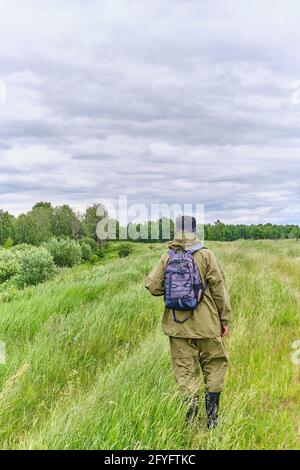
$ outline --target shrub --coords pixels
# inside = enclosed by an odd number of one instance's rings
[[[98,245],[97,248],[96,252],[94,253],[100,258],[104,258],[104,250],[102,245]]]
[[[17,298],[18,298],[19,292],[14,283],[10,280],[7,281],[0,285],[0,301],[3,302],[9,302]]]
[[[9,237],[9,238],[6,239],[3,245],[3,247],[9,249],[7,248],[11,248],[14,244],[14,243],[13,239]]]
[[[81,247],[83,244],[87,244],[91,247],[93,254],[94,254],[101,258],[105,257],[104,256],[104,253],[103,246],[97,243],[93,238],[89,237],[85,237],[80,241]]]
[[[88,261],[90,261],[93,255],[92,249],[90,245],[86,243],[81,243],[82,256],[83,260]]]
[[[84,243],[89,245],[94,253],[96,252],[98,248],[98,244],[93,238],[89,237],[85,237],[80,241],[81,245]]]
[[[63,239],[57,240],[58,239],[54,238],[42,245],[50,252],[53,257],[54,261],[57,266],[64,267],[71,267],[75,265],[80,263],[82,259],[82,250],[78,242],[68,239]]]
[[[99,263],[99,257],[96,255],[92,255],[92,256],[89,262],[92,264],[96,264]]]
[[[126,244],[121,245],[119,249],[118,248],[118,253],[119,257],[126,257],[133,252],[133,247],[129,244],[128,243]]]
[[[14,245],[11,249],[10,251],[14,253],[19,253],[27,251],[31,249],[32,247],[33,246],[25,243],[21,243],[23,244]]]
[[[31,250],[26,251],[23,255],[21,260],[21,264],[19,273],[16,277],[16,283],[18,287],[23,287],[27,285],[35,285],[50,279],[54,276],[55,272],[55,266],[54,261],[52,256],[46,249],[41,247],[39,248],[32,247]]]
[[[10,250],[2,249],[4,250],[0,250],[0,283],[2,283],[6,281],[19,272],[20,266],[20,254],[16,253],[15,253]]]

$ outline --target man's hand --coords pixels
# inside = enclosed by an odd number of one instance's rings
[[[228,335],[229,326],[227,325],[222,325],[221,328],[221,336],[223,337]]]

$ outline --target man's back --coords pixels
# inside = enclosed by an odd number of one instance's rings
[[[220,336],[221,332],[221,325],[227,325],[230,319],[230,304],[224,274],[218,262],[212,252],[206,248],[201,248],[193,254],[194,260],[198,268],[202,279],[207,285],[203,300],[198,305],[194,313],[189,320],[183,323],[178,323],[173,320],[170,309],[166,308],[164,313],[162,325],[164,333],[169,336],[192,338],[214,338]],[[150,274],[146,277],[145,286],[152,294],[157,296],[164,295],[164,288],[165,270],[170,256],[166,253],[161,258],[158,264]],[[199,243],[195,234],[187,232],[177,232],[173,241],[169,244],[169,248],[176,250],[191,250]],[[176,311],[176,316],[180,320],[186,317],[186,312]]]
[[[216,427],[218,420],[218,413],[220,394],[222,390],[228,365],[227,347],[222,337],[227,334],[230,315],[230,303],[224,274],[216,258],[212,252],[201,245],[196,236],[196,219],[183,216],[176,220],[177,230],[174,239],[169,245],[169,249],[191,252],[203,283],[207,286],[202,300],[188,316],[186,311],[173,310],[166,307],[163,316],[162,325],[164,333],[169,336],[172,365],[178,388],[187,406],[187,422],[194,420],[198,413],[199,393],[199,377],[201,368],[204,376],[205,388],[205,401],[209,428]],[[155,296],[165,295],[165,275],[170,256],[167,252],[161,258],[157,265],[145,280],[145,287]],[[185,231],[184,228],[187,220],[192,222],[192,231]]]

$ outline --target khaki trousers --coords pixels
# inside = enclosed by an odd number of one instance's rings
[[[228,366],[228,358],[227,349],[224,341],[222,337],[202,339],[193,339],[170,337],[170,344],[172,364],[173,370],[178,388],[184,399],[188,399],[199,396],[200,378],[200,367],[202,370],[204,378],[205,388],[207,392],[221,392],[223,387],[224,381]]]

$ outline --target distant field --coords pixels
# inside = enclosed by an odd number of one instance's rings
[[[161,245],[134,244],[134,253],[127,258],[118,259],[115,243],[109,246],[102,266],[83,266],[61,270],[53,281],[25,290],[15,301],[0,304],[0,340],[6,343],[7,363],[0,366],[0,448],[39,449],[300,449],[300,367],[291,362],[291,343],[300,338],[300,241],[240,241],[230,243],[208,242],[220,259],[228,278],[233,308],[230,347],[231,366],[221,404],[221,424],[215,431],[207,433],[203,407],[198,425],[187,430],[184,424],[184,410],[180,404],[171,370],[167,339],[160,330],[160,320],[163,307],[162,299],[152,298],[143,287],[144,276],[154,265],[165,247]]]

